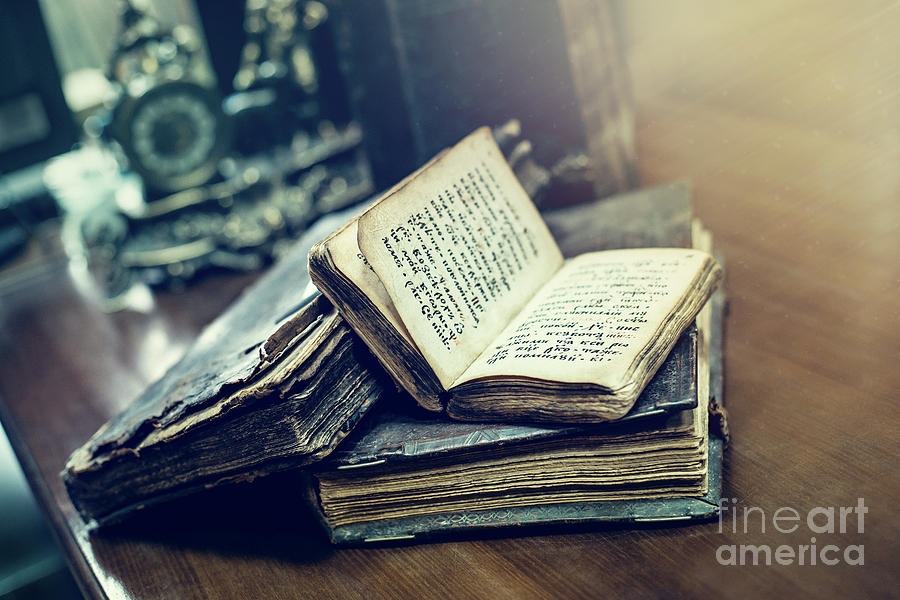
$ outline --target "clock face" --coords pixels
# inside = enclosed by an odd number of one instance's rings
[[[155,87],[137,100],[121,117],[120,141],[134,168],[144,179],[148,186],[163,191],[175,191],[204,183],[215,173],[218,161],[227,149],[227,129],[224,115],[215,95],[198,85],[182,82],[174,82]]]
[[[134,116],[131,126],[132,141],[136,157],[146,168],[165,176],[183,175],[197,169],[207,158],[214,147],[216,134],[216,119],[202,99],[183,92],[167,96],[160,96],[142,105]]]

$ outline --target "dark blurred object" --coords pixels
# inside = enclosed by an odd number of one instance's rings
[[[524,138],[521,129],[521,123],[515,118],[505,123],[492,129],[493,136],[501,150],[527,194],[539,208],[543,206],[546,194],[552,181],[553,175],[549,170],[536,163],[533,157],[533,146],[530,141]]]
[[[29,227],[51,218],[58,216],[57,206],[43,180],[44,163],[40,163],[0,177],[0,213],[8,212],[16,217],[18,221]]]
[[[17,223],[0,223],[0,265],[18,255],[27,246],[28,235],[27,231]],[[1,220],[3,215],[0,215]]]
[[[262,151],[274,145],[289,143],[293,133],[326,120],[339,125],[349,122],[350,114],[342,79],[338,68],[328,8],[320,2],[313,0],[252,0],[247,3],[244,19],[245,42],[241,51],[240,64],[233,78],[234,93],[225,100],[225,111],[234,119],[236,131],[234,150],[247,155]]]
[[[386,187],[401,179],[441,149],[452,144],[478,126],[518,118],[536,145],[533,158],[556,175],[548,193],[548,206],[567,204],[631,188],[637,183],[633,137],[633,114],[622,54],[608,1],[564,0],[459,0],[449,4],[416,0],[373,0],[341,4],[338,32],[339,45],[353,109],[362,126],[377,186]]]
[[[129,0],[124,3],[117,47],[110,61],[109,77],[118,84],[120,91],[118,103],[113,111],[110,132],[128,158],[130,167],[140,174],[149,189],[164,193],[177,191],[206,183],[217,173],[218,163],[230,149],[231,130],[230,121],[222,110],[220,97],[211,71],[200,53],[202,42],[195,32],[182,24],[168,31]]]
[[[234,92],[233,80],[238,68],[245,39],[244,24],[246,0],[195,0],[195,4],[204,34],[218,88],[222,98]]]
[[[37,0],[0,2],[0,173],[7,173],[44,160],[55,154],[68,150],[77,139],[77,131],[62,92],[59,76]]]
[[[7,175],[0,175],[0,265],[17,255],[26,246],[31,233],[38,224],[58,215],[57,206],[44,183],[42,176],[44,163],[39,163]]]

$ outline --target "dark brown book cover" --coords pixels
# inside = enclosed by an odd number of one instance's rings
[[[284,258],[206,328],[178,362],[162,378],[149,386],[129,407],[106,424],[70,457],[62,476],[75,506],[88,519],[107,520],[152,502],[234,480],[247,481],[264,474],[305,465],[328,454],[383,392],[382,374],[365,347],[320,293],[308,290],[307,252],[318,240],[352,216],[354,209],[325,218],[312,227]]]

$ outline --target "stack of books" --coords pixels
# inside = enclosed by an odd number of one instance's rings
[[[86,518],[105,523],[133,513],[135,509],[206,487],[296,468],[302,475],[307,496],[335,544],[407,539],[504,526],[706,519],[719,512],[723,441],[708,416],[722,401],[723,270],[713,257],[711,236],[691,216],[690,191],[684,183],[644,190],[541,217],[486,127],[444,151],[358,214],[343,214],[313,228],[286,258],[204,331],[185,357],[128,409],[74,453],[62,474],[74,503]],[[551,230],[555,229],[580,249],[593,250],[564,258]],[[579,227],[580,236],[566,230],[584,214],[595,220]],[[310,279],[321,292],[307,293]]]

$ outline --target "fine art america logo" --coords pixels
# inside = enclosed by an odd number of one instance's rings
[[[740,534],[793,533],[804,526],[810,533],[809,543],[797,545],[741,544],[723,544],[716,549],[716,561],[722,565],[796,565],[811,566],[820,565],[833,566],[841,563],[849,565],[864,565],[864,544],[841,545],[817,543],[816,535],[864,533],[865,515],[868,511],[863,498],[858,498],[856,506],[814,507],[804,515],[792,507],[781,507],[768,515],[764,509],[754,506],[737,507],[737,499],[722,498],[720,502],[718,533]]]

